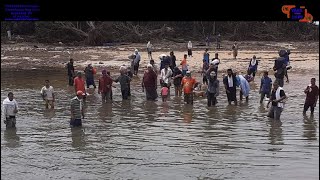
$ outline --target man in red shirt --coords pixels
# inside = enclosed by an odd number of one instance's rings
[[[189,71],[186,72],[186,77],[183,78],[181,84],[183,89],[184,95],[184,101],[188,104],[193,104],[193,92],[196,82],[195,78],[191,77],[191,72]]]
[[[107,76],[107,71],[104,69],[102,72],[102,77],[100,77],[99,81],[98,94],[100,94],[101,92],[102,98],[102,102],[106,102],[110,100],[111,100],[111,94],[112,82],[113,82],[112,78],[108,75]]]
[[[316,79],[314,78],[311,79],[311,83],[304,91],[304,92],[306,95],[306,97],[304,107],[303,114],[306,114],[306,112],[309,108],[310,106],[312,116],[314,112],[314,107],[315,109],[316,105],[318,98],[319,94],[319,90],[318,86],[315,85]]]
[[[82,78],[82,74],[79,70],[77,73],[77,77],[74,78],[74,81],[75,93],[77,93],[77,91],[83,91],[81,92],[85,93],[85,95],[83,97],[84,101],[86,97],[86,96],[85,83],[84,79]]]

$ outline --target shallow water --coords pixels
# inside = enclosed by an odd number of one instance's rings
[[[65,72],[56,71],[48,72],[35,71],[9,72],[1,71],[1,101],[3,101],[9,91],[13,91],[20,108],[17,118],[17,130],[6,130],[1,119],[1,179],[154,179],[267,179],[319,179],[319,105],[316,109],[314,117],[310,117],[310,111],[305,118],[302,111],[305,96],[303,90],[310,82],[310,77],[318,77],[318,74],[289,74],[291,81],[284,88],[289,98],[281,118],[281,122],[274,122],[266,117],[267,111],[264,105],[259,104],[258,79],[251,85],[252,89],[249,103],[242,102],[237,106],[228,106],[225,94],[221,89],[217,107],[206,108],[206,99],[197,98],[192,106],[184,105],[182,99],[171,96],[167,103],[158,102],[147,102],[141,88],[139,78],[134,78],[132,85],[132,98],[128,101],[122,101],[118,83],[113,91],[114,102],[110,104],[102,104],[100,96],[96,93],[87,98],[86,113],[82,128],[70,129],[68,124],[69,118],[69,101],[73,96],[73,89],[68,87]],[[45,79],[50,79],[56,93],[56,110],[45,110],[40,95],[40,90]]]

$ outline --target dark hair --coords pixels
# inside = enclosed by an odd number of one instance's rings
[[[208,51],[208,48],[206,48],[205,51]]]
[[[14,93],[10,92],[9,91],[8,96],[13,95],[13,94]]]
[[[315,81],[316,79],[317,78],[312,78],[310,79]]]
[[[232,73],[232,69],[227,69],[227,71],[231,71]]]
[[[49,80],[45,80],[45,82],[49,82]]]
[[[72,57],[71,59],[70,57],[70,61],[73,61]]]
[[[184,56],[189,56],[186,54],[184,54]]]
[[[264,74],[268,75],[268,71],[264,71]]]
[[[150,61],[150,65],[153,61],[154,64],[154,60],[152,58]]]

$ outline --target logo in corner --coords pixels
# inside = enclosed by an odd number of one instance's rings
[[[300,22],[312,22],[313,18],[313,16],[309,13],[305,7],[305,6],[296,7],[295,5],[283,5],[282,8],[282,12],[287,15],[287,18],[293,20],[298,20]]]

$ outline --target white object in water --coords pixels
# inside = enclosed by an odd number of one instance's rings
[[[265,101],[269,101],[269,98],[266,98]]]
[[[90,85],[89,88],[92,89],[95,87],[92,85]]]

